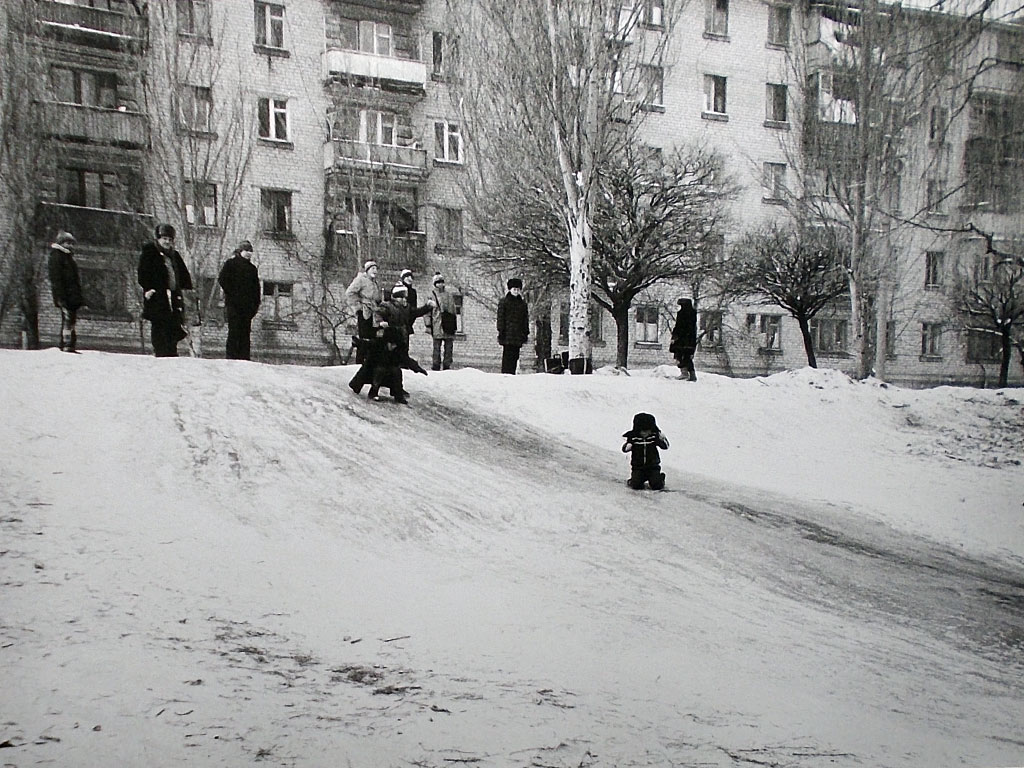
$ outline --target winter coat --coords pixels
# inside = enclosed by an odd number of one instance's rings
[[[72,311],[77,311],[84,303],[78,267],[71,251],[54,242],[51,246],[51,251],[48,261],[48,270],[54,304],[58,307],[64,307]]]
[[[190,274],[179,252],[173,249],[168,252],[177,282],[177,289],[170,292],[170,280],[164,257],[164,253],[156,242],[150,241],[143,245],[138,266],[138,282],[144,294],[152,289],[156,292],[149,298],[144,298],[142,317],[151,321],[170,320],[176,316],[180,317],[184,310],[184,304],[182,292],[193,288]]]
[[[250,321],[257,313],[261,302],[261,285],[257,268],[249,259],[237,254],[225,261],[217,280],[223,290],[225,302],[225,314],[230,319],[237,318]]]
[[[426,326],[433,339],[454,339],[456,334],[444,334],[441,318],[442,311],[457,314],[455,296],[446,290],[439,292],[435,290],[432,294],[434,305],[425,321]]]
[[[364,272],[359,272],[346,289],[346,297],[351,307],[356,311],[360,313],[367,319],[373,318],[375,310],[380,303],[381,292],[377,281]]]
[[[672,331],[669,351],[675,353],[687,350],[692,354],[697,345],[697,314],[691,300],[683,300],[676,317],[675,324]]]
[[[641,430],[631,429],[622,436],[627,440],[622,448],[622,452],[631,452],[631,469],[656,470],[660,468],[660,456],[659,449],[669,449],[668,439],[658,430]]]
[[[408,333],[411,335],[415,333],[414,328],[414,323],[417,318],[428,314],[432,311],[429,305],[419,306],[417,290],[412,285],[407,285],[407,294],[409,318],[408,325]]]
[[[374,325],[378,327],[387,322],[387,327],[394,330],[394,339],[399,345],[399,355],[408,354],[409,342],[409,334],[408,330],[410,313],[409,309],[391,301],[385,301],[378,306],[374,314]]]
[[[529,317],[527,303],[523,297],[508,293],[499,301],[497,313],[498,344],[503,345],[522,346],[527,340],[529,336]]]

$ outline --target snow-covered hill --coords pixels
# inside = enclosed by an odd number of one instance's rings
[[[670,367],[624,375],[505,377],[467,369],[407,378],[412,406],[368,402],[345,387],[355,367],[322,369],[101,354],[0,351],[0,576],[0,756],[5,764],[393,766],[729,765],[756,761],[790,765],[1024,764],[1019,728],[1024,617],[1024,391],[904,390],[810,369],[749,381],[705,375],[695,384],[677,381]],[[630,492],[620,436],[640,409],[653,413],[672,444],[663,457],[670,493]]]

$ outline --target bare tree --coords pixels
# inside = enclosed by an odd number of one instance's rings
[[[0,71],[0,215],[4,219],[0,224],[0,323],[12,309],[21,315],[24,344],[33,349],[39,346],[39,294],[46,263],[37,249],[36,213],[41,180],[46,174],[53,159],[45,124],[40,119],[38,104],[45,98],[47,80],[39,75],[46,71],[45,58],[40,50],[37,5],[33,0],[11,0],[0,7],[0,57],[3,61]]]
[[[245,60],[230,49],[238,44],[226,13],[215,16],[183,16],[181,3],[150,3],[149,10],[152,45],[143,89],[146,111],[151,117],[151,155],[148,178],[150,199],[159,219],[175,224],[179,245],[194,274],[203,307],[213,306],[217,288],[215,277],[219,263],[237,240],[251,236],[259,211],[246,210],[247,178],[261,120],[272,120],[271,105],[257,117],[255,97],[246,84],[248,80],[241,63]]]
[[[759,231],[748,233],[735,245],[733,258],[728,263],[728,282],[736,295],[757,295],[784,309],[799,323],[809,367],[817,367],[814,338],[810,325],[818,315],[848,291],[849,248],[842,233],[823,227],[786,226],[774,223]]]
[[[850,239],[849,288],[853,342],[859,375],[885,378],[888,320],[904,283],[906,260],[898,258],[912,239],[914,230],[930,227],[930,219],[958,190],[949,180],[953,171],[950,152],[943,141],[952,122],[968,103],[977,80],[992,66],[977,50],[985,32],[1006,13],[1005,4],[984,0],[965,10],[950,5],[926,9],[914,9],[877,0],[816,7],[808,21],[812,32],[793,57],[793,68],[805,114],[802,147],[793,150],[793,165],[800,170],[799,218],[846,227]],[[907,190],[926,192],[913,200]]]
[[[990,351],[996,351],[999,363],[998,386],[1005,387],[1008,381],[1009,368],[1013,350],[1024,342],[1024,240],[1018,240],[1005,249],[996,247],[992,235],[984,235],[982,239],[985,245],[982,252],[973,254],[959,263],[952,293],[950,298],[967,335],[968,359],[983,360],[990,358]]]
[[[528,0],[519,4],[499,0],[451,0],[450,27],[455,31],[460,67],[451,87],[462,114],[477,174],[467,177],[467,200],[492,198],[517,186],[537,192],[539,204],[553,211],[565,233],[570,304],[569,351],[571,371],[582,373],[591,354],[589,311],[593,278],[594,223],[601,170],[616,149],[635,139],[635,129],[645,108],[660,101],[663,50],[669,35],[647,29],[650,24],[670,25],[676,14],[660,0],[626,5],[619,0]],[[543,173],[544,168],[558,168],[557,175]]]
[[[724,173],[722,156],[701,146],[679,147],[666,156],[643,145],[627,145],[609,157],[598,173],[592,227],[593,300],[613,315],[617,331],[616,365],[627,368],[630,332],[629,312],[635,298],[658,284],[701,282],[712,270],[716,251],[723,235],[727,203],[737,188]],[[515,185],[485,204],[493,206],[482,219],[487,227],[482,233],[483,247],[476,260],[487,270],[504,274],[515,271],[533,276],[533,282],[562,287],[569,283],[569,265],[563,258],[568,249],[567,232],[560,224],[559,214],[534,190]]]

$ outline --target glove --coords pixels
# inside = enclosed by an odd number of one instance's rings
[[[498,336],[498,341],[499,345],[503,346],[505,345],[505,341],[504,337],[500,336]]]

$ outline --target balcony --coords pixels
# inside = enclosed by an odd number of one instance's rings
[[[380,274],[378,282],[382,285],[388,284],[385,278],[397,280],[402,269],[411,269],[418,273],[426,271],[427,265],[425,239],[423,233],[410,233],[390,235],[359,235],[347,232],[333,232],[330,237],[327,267],[332,271],[351,278],[364,262],[372,259],[378,263]]]
[[[146,17],[50,0],[38,0],[38,19],[45,30],[69,41],[112,50],[145,45],[148,27]]]
[[[38,106],[40,123],[51,135],[75,141],[140,149],[148,146],[148,117],[140,113],[60,102],[39,102]]]
[[[384,10],[395,11],[406,13],[416,13],[424,8],[425,0],[349,0],[349,4],[354,5],[362,5],[377,10],[386,9]]]
[[[427,65],[419,60],[384,56],[357,51],[336,49],[327,49],[322,55],[322,66],[324,80],[335,78],[357,81],[370,81],[395,90],[411,91],[420,94],[424,92],[427,79]]]
[[[36,231],[38,238],[50,241],[58,230],[64,229],[72,233],[80,245],[107,247],[136,248],[149,236],[153,228],[153,216],[135,212],[103,209],[48,202],[42,202],[38,207],[36,221]]]
[[[395,176],[400,178],[417,181],[425,179],[428,173],[427,154],[425,150],[412,147],[383,145],[347,140],[334,139],[325,143],[323,156],[324,170],[336,168],[351,170],[361,170]]]

